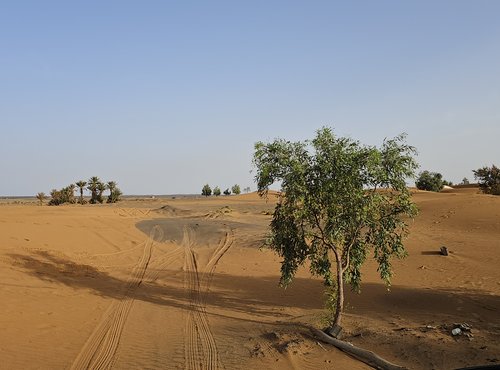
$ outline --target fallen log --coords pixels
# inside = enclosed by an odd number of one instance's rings
[[[309,328],[316,337],[322,341],[333,345],[343,351],[365,363],[378,369],[385,370],[407,370],[407,368],[402,366],[396,365],[382,358],[373,352],[357,347],[350,343],[332,337],[320,330],[309,326]]]

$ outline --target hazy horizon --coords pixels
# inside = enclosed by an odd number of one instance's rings
[[[139,3],[119,1],[78,3],[21,1],[4,4],[0,16],[0,118],[2,137],[0,171],[2,178],[0,196],[26,196],[59,188],[95,175],[106,181],[115,180],[125,194],[198,194],[205,183],[225,189],[235,184],[255,190],[251,162],[254,142],[274,139],[303,140],[312,138],[319,127],[330,126],[338,136],[349,136],[367,145],[380,145],[384,138],[407,132],[407,142],[418,149],[420,169],[443,173],[444,178],[458,184],[464,176],[473,181],[472,169],[499,163],[500,153],[500,47],[500,1],[408,1],[303,2],[293,1],[239,3],[225,1],[177,3],[157,2]]]

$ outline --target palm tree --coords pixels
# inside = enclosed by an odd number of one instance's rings
[[[65,189],[67,193],[67,202],[71,203],[72,204],[76,203],[74,196],[74,193],[76,188],[75,184],[70,184],[70,185],[65,188]]]
[[[43,201],[46,197],[46,196],[44,192],[40,192],[36,194],[36,198],[39,200],[40,204],[41,207],[43,205]]]
[[[99,182],[97,186],[97,192],[98,190],[97,196],[97,200],[99,203],[103,203],[103,199],[102,196],[105,190],[107,190],[107,185],[101,182]]]
[[[99,184],[102,184],[97,176],[93,176],[88,180],[88,184],[87,189],[91,192],[91,196],[90,203],[94,204],[98,202],[98,188]]]
[[[81,180],[75,183],[75,184],[80,190],[80,198],[79,202],[80,204],[84,204],[83,194],[85,186],[87,185],[87,182],[83,180]]]
[[[110,192],[107,202],[110,203],[114,203],[114,194],[117,187],[117,183],[114,181],[111,181],[107,182],[107,188],[108,188]]]

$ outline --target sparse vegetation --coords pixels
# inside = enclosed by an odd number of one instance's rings
[[[48,204],[51,205],[60,205],[66,203],[74,204],[75,203],[86,204],[83,194],[86,185],[91,194],[90,204],[103,203],[103,195],[104,191],[109,189],[110,193],[107,200],[108,203],[113,203],[120,200],[122,193],[115,182],[111,181],[106,184],[102,183],[99,178],[94,176],[86,182],[82,180],[61,189],[62,190],[53,189],[50,194],[51,195],[51,199]],[[80,194],[78,201],[76,199],[74,193],[78,187]]]
[[[500,169],[494,165],[491,167],[483,167],[473,171],[475,177],[479,182],[479,186],[483,193],[488,194],[496,195],[500,195]]]
[[[241,193],[240,186],[238,184],[234,184],[236,185],[233,185],[231,189],[233,194],[238,195]]]
[[[207,197],[211,195],[212,194],[212,190],[210,186],[207,184],[205,184],[202,189],[202,193],[201,194]]]
[[[432,191],[437,192],[441,191],[444,185],[443,180],[442,174],[425,170],[419,174],[418,178],[415,183],[417,188],[420,190]]]
[[[385,141],[381,148],[365,146],[348,138],[336,138],[330,128],[322,128],[312,141],[296,142],[277,140],[271,143],[256,142],[253,162],[257,170],[256,178],[259,194],[264,196],[272,184],[281,182],[281,191],[270,226],[270,232],[267,245],[282,257],[280,282],[283,287],[290,284],[298,268],[308,260],[311,273],[323,277],[330,303],[331,315],[328,332],[334,337],[339,332],[344,302],[344,282],[349,283],[354,290],[359,291],[361,280],[361,268],[371,248],[381,277],[389,286],[392,273],[391,257],[402,258],[407,254],[402,241],[409,230],[405,220],[416,215],[417,211],[405,182],[408,177],[413,177],[417,165],[414,159],[415,149],[404,142],[404,135]]]
[[[461,184],[464,185],[469,185],[470,182],[469,181],[465,176],[462,180]]]
[[[36,199],[38,199],[40,203],[40,206],[44,205],[43,204],[44,199],[46,199],[46,196],[44,192],[40,192],[36,194]]]
[[[245,187],[244,190],[245,193],[249,193],[251,190],[251,188],[249,187]]]

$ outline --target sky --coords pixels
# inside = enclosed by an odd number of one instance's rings
[[[380,145],[383,140],[407,132],[407,142],[417,148],[419,168],[442,173],[445,179],[458,183],[465,177],[473,181],[472,169],[500,163],[500,1],[469,0],[361,1],[78,1],[16,1],[0,3],[0,195],[34,195],[97,175],[104,181],[116,180],[125,194],[166,194],[199,193],[205,183],[225,189],[235,184],[255,190],[251,161],[255,142],[278,139],[299,140],[311,139],[322,125],[332,127],[336,135],[347,136],[369,145]]]

